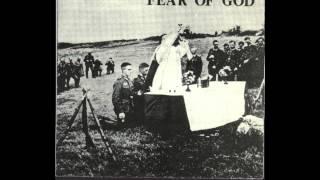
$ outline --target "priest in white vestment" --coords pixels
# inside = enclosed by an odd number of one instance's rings
[[[159,65],[155,73],[152,83],[151,91],[160,91],[167,92],[182,91],[182,81],[183,79],[181,67],[181,60],[183,56],[187,55],[188,60],[192,59],[192,54],[189,46],[188,41],[184,40],[180,37],[179,33],[171,33],[163,37],[161,44],[155,51],[152,59],[156,59]]]

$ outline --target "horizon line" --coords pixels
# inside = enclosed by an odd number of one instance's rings
[[[155,35],[147,36],[139,38],[136,37],[136,38],[119,39],[102,40],[101,41],[81,42],[64,42],[66,41],[59,42],[57,37],[57,44],[61,43],[76,44],[83,44],[96,43],[103,42],[114,41],[127,40],[125,41],[134,40],[142,40],[150,37],[161,36],[167,33],[164,33],[160,35]],[[251,29],[242,30],[242,32],[245,31],[258,31],[264,29],[264,26],[263,28]],[[197,34],[204,34],[213,35],[212,33],[200,32],[196,33]],[[220,30],[220,32],[227,31],[225,30]]]

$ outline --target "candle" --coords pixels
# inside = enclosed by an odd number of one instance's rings
[[[197,82],[197,86],[198,88],[201,87],[201,78],[199,77]]]

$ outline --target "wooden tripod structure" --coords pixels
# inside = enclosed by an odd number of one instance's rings
[[[106,138],[102,129],[99,121],[94,112],[94,109],[89,98],[87,96],[89,89],[87,90],[83,89],[83,96],[80,102],[75,109],[75,110],[69,122],[68,123],[67,128],[60,139],[58,141],[56,146],[60,146],[66,137],[67,135],[71,130],[72,126],[74,123],[76,117],[80,110],[81,106],[83,107],[82,110],[82,119],[83,131],[86,137],[85,136],[86,142],[86,146],[89,147],[95,147],[94,143],[89,133],[87,118],[87,105],[86,107],[87,101],[94,119],[94,121],[98,128],[98,131],[102,139],[102,140],[106,147],[108,152],[112,157],[113,161],[117,162],[117,159],[113,152],[109,143]]]

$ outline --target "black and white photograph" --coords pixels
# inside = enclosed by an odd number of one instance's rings
[[[256,179],[264,179],[265,159],[264,127],[265,111],[265,0],[56,0],[56,86],[55,171],[56,177],[101,177],[124,178],[159,178]]]

